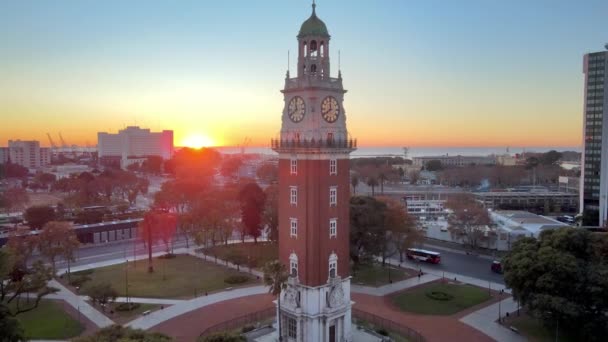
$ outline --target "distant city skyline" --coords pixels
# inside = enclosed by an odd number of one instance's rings
[[[186,1],[175,3],[157,1],[53,2],[4,1],[0,15],[0,118],[0,146],[10,139],[38,140],[47,147],[47,131],[55,138],[60,131],[69,144],[95,145],[97,132],[116,132],[126,126],[136,125],[156,131],[166,129],[175,131],[175,145],[239,145],[246,136],[252,138],[251,146],[264,146],[278,134],[283,103],[281,92],[287,65],[287,49],[295,56],[298,27],[310,14],[310,1],[271,1],[257,2],[235,1],[219,2]],[[318,0],[317,15],[326,22],[336,44],[331,47],[332,75],[337,75],[338,49],[341,53],[341,70],[348,89],[344,103],[351,135],[357,138],[360,146],[441,146],[464,147],[504,146],[517,147],[578,146],[582,145],[583,90],[582,55],[602,49],[608,38],[605,21],[608,5],[606,1],[585,1],[584,6],[570,1],[523,1],[497,2],[477,0],[444,3],[438,0],[420,2],[391,0],[342,2]],[[295,58],[289,64],[294,73]]]

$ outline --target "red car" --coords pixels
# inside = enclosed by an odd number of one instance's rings
[[[493,261],[492,265],[491,266],[491,270],[496,273],[502,274],[503,272],[502,265],[500,261]]]

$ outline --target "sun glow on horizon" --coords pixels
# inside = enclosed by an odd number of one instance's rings
[[[193,148],[198,149],[205,147],[210,147],[215,146],[215,142],[209,136],[198,133],[194,133],[196,134],[191,134],[182,139],[181,146]]]

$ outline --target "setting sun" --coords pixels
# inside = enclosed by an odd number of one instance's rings
[[[205,135],[199,134],[192,134],[184,138],[181,145],[185,147],[195,148],[198,149],[203,147],[207,147],[214,146],[214,142],[212,139]]]

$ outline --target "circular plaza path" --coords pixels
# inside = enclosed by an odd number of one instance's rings
[[[465,342],[480,341],[494,341],[490,337],[459,321],[462,314],[451,316],[436,316],[418,315],[402,312],[392,304],[388,296],[383,297],[352,293],[352,300],[356,302],[355,306],[358,310],[400,323],[417,331],[430,342],[438,341],[461,341]],[[151,328],[150,330],[164,333],[175,338],[179,342],[194,342],[201,332],[210,327],[220,323],[229,321],[238,317],[274,307],[272,300],[275,298],[267,294],[262,294],[232,299],[206,306],[171,319]]]

